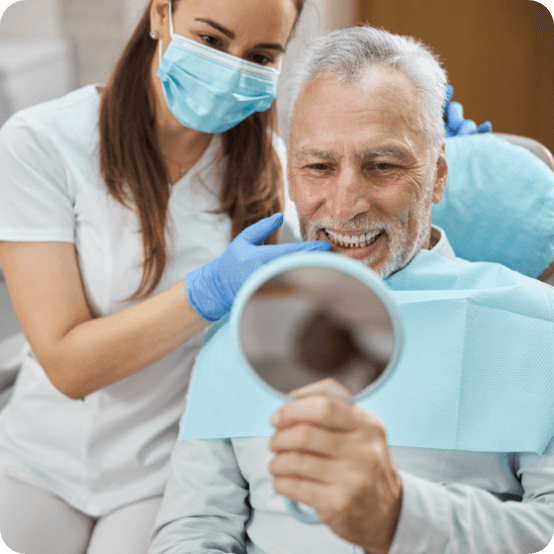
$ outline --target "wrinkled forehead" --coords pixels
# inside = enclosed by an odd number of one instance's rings
[[[290,122],[290,154],[294,156],[309,149],[329,150],[378,148],[392,146],[395,142],[412,149],[412,155],[424,156],[427,149],[424,130],[420,122],[416,88],[410,78],[400,71],[389,67],[372,66],[354,80],[342,80],[336,75],[324,73],[308,80],[301,89],[294,104]]]

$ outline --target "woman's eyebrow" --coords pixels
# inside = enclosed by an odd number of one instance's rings
[[[275,43],[260,43],[255,46],[255,48],[268,49],[272,49],[277,50],[283,53],[285,52],[285,51],[284,47],[279,44]]]
[[[216,22],[210,19],[204,18],[196,18],[195,21],[205,23],[209,25],[220,32],[225,35],[233,41],[236,37],[235,33]],[[284,47],[277,43],[260,43],[255,46],[255,48],[271,49],[280,51],[284,53],[285,51]]]
[[[236,37],[235,33],[227,29],[221,25],[210,19],[198,18],[194,20],[205,23],[211,26],[215,29],[219,31],[231,39],[235,39]]]

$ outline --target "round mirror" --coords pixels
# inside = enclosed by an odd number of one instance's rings
[[[245,357],[257,376],[274,390],[287,395],[296,389],[332,377],[350,392],[350,403],[369,394],[383,382],[393,369],[399,350],[399,317],[395,326],[391,312],[391,302],[386,300],[387,291],[378,278],[368,274],[375,282],[370,286],[368,281],[363,282],[345,271],[319,265],[288,268],[270,277],[257,286],[244,305],[240,322],[240,342]]]
[[[399,313],[385,285],[375,273],[347,257],[325,252],[309,254],[299,253],[281,257],[261,267],[245,284],[237,296],[233,309],[232,320],[241,354],[257,378],[274,392],[287,398],[297,389],[330,378],[335,380],[347,402],[354,403],[375,391],[391,374],[400,355],[402,343],[402,330]],[[284,497],[286,510],[298,520],[310,524],[320,523],[314,510]]]

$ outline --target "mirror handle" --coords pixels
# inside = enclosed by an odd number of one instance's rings
[[[321,523],[321,522],[315,510],[301,507],[298,503],[284,496],[284,501],[287,512],[296,519],[301,522],[312,525]]]

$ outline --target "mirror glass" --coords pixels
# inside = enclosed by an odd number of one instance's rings
[[[338,270],[319,266],[305,266],[289,269],[271,278],[257,288],[245,305],[240,322],[240,339],[243,352],[256,374],[271,387],[286,395],[296,389],[330,377],[334,378],[354,396],[371,392],[393,368],[389,365],[394,349],[394,328],[389,313],[379,296],[365,284],[350,275]]]

